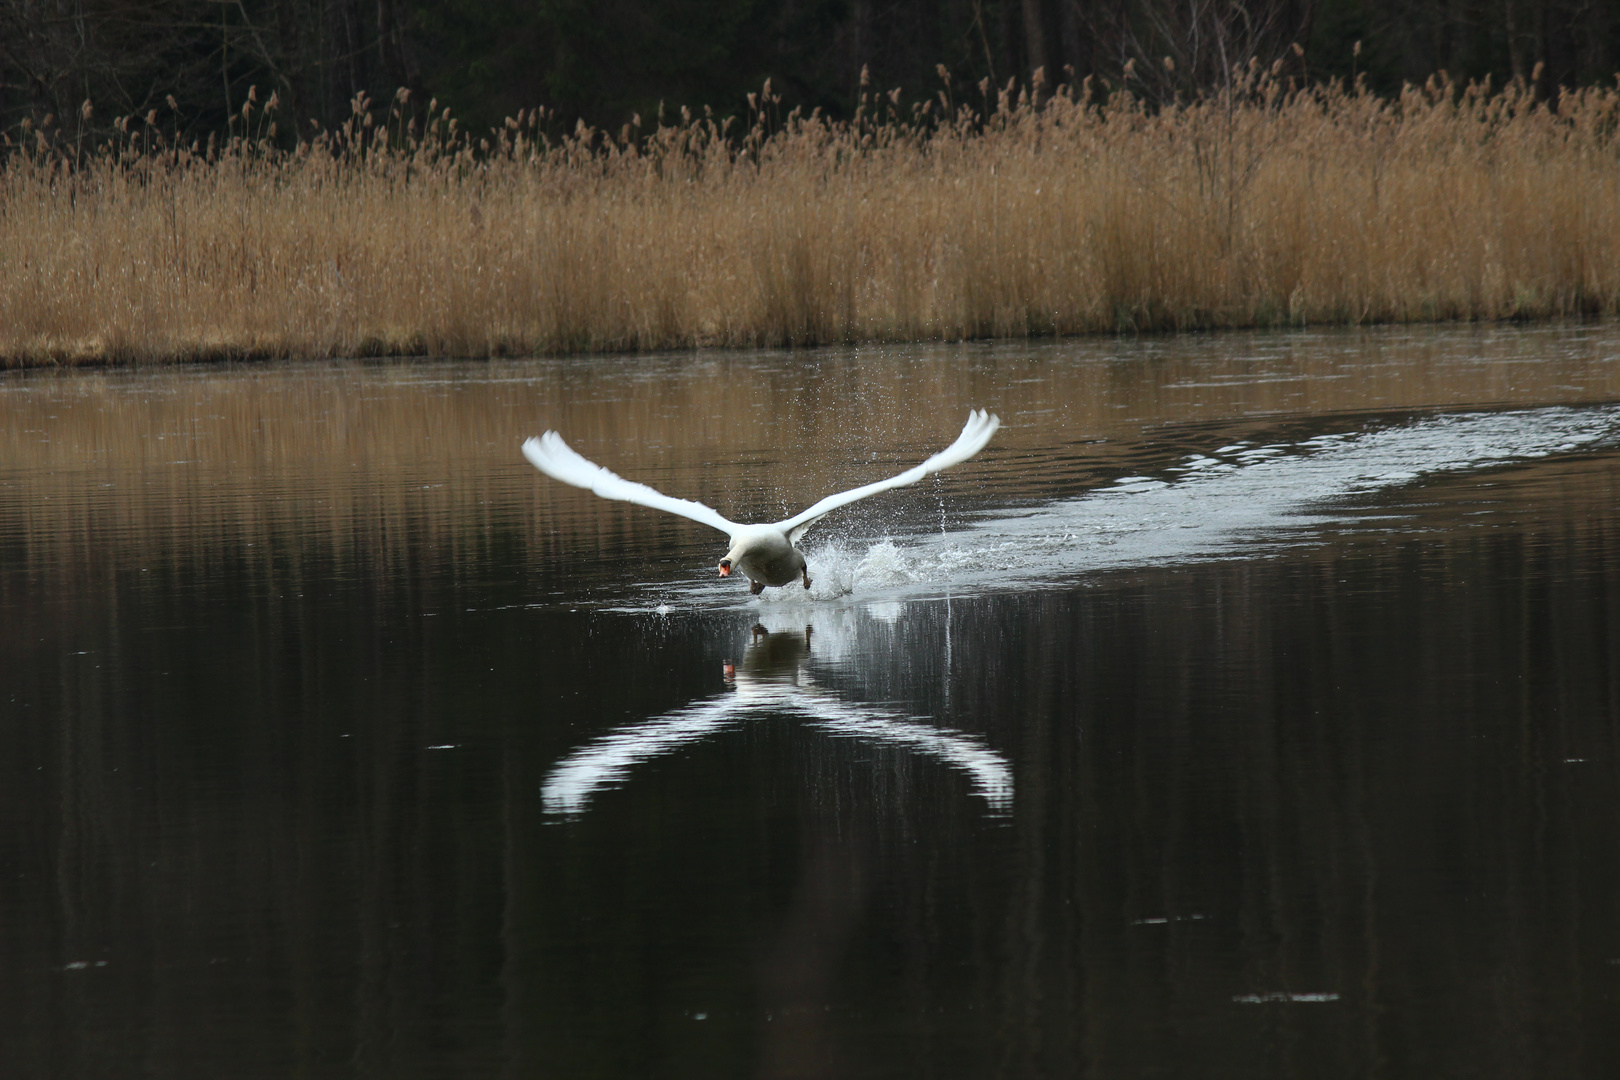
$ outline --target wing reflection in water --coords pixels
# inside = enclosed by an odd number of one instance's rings
[[[620,727],[574,750],[553,767],[540,789],[546,813],[565,818],[578,818],[596,793],[625,783],[633,767],[759,718],[790,716],[834,738],[859,739],[932,758],[969,776],[974,794],[986,801],[988,814],[1002,816],[1011,812],[1014,784],[1008,760],[974,736],[934,725],[929,720],[841,698],[836,692],[816,684],[805,666],[810,654],[811,626],[800,632],[771,632],[757,624],[740,665],[726,664],[726,692],[647,721]]]

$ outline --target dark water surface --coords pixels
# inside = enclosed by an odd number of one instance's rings
[[[630,359],[6,374],[0,388],[0,1075],[21,1077],[556,1076],[1614,1077],[1620,1058],[1620,326],[1382,331]],[[555,426],[587,457],[735,518],[785,516],[823,494],[893,473],[949,442],[974,404],[1006,421],[981,459],[831,517],[807,539],[815,588],[772,591],[760,602],[713,572],[725,539],[702,526],[555,485],[520,459],[520,439]]]

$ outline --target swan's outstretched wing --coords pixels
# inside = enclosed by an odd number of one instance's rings
[[[999,418],[983,410],[972,411],[958,438],[951,446],[911,469],[894,477],[827,497],[796,516],[777,524],[788,534],[790,542],[796,544],[805,531],[821,517],[833,510],[880,492],[912,484],[935,472],[941,471],[969,459],[982,449],[1000,424]]]
[[[540,437],[527,439],[522,448],[525,457],[541,471],[559,481],[588,490],[603,498],[629,502],[673,513],[711,526],[731,536],[741,526],[726,519],[709,507],[694,501],[677,499],[663,494],[648,486],[626,480],[609,470],[587,460],[567,445],[557,432],[549,431]]]

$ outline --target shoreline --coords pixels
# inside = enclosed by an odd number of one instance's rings
[[[1334,85],[1294,89],[1260,79],[1239,91],[1153,111],[1124,92],[1098,103],[1060,94],[1041,104],[1004,94],[989,113],[867,116],[844,124],[798,113],[740,134],[706,118],[618,136],[586,129],[552,143],[523,115],[476,143],[445,116],[428,125],[351,123],[342,134],[289,149],[237,140],[221,148],[174,147],[147,131],[86,158],[16,151],[0,165],[0,368],[388,356],[538,356],[867,343],[888,344],[1229,329],[1582,319],[1620,313],[1620,88],[1566,91],[1555,110],[1522,87],[1459,86],[1434,80],[1391,100]]]
[[[417,362],[452,362],[647,358],[664,360],[674,356],[716,357],[761,350],[812,351],[844,349],[1006,345],[1018,342],[1047,345],[1064,342],[1091,343],[1110,337],[1121,339],[1170,339],[1193,335],[1250,334],[1299,334],[1330,331],[1475,328],[1480,330],[1595,327],[1617,322],[1616,316],[1605,313],[1486,319],[1453,318],[1351,323],[1331,322],[1166,327],[1141,330],[1099,330],[1060,334],[855,340],[770,344],[692,342],[637,349],[602,349],[549,352],[495,350],[473,355],[412,351],[364,350],[342,355],[299,355],[282,352],[225,347],[154,356],[113,355],[91,352],[0,359],[0,373],[51,370],[95,370],[135,368],[223,367],[228,365],[345,363],[358,361]]]

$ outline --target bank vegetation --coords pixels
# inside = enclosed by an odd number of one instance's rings
[[[44,125],[7,150],[0,171],[0,361],[8,364],[421,354],[466,356],[901,341],[1431,320],[1537,319],[1613,314],[1620,306],[1620,90],[1579,88],[1542,101],[1526,83],[1457,85],[1440,76],[1388,98],[1341,84],[1297,86],[1250,67],[1219,91],[1152,107],[1125,88],[942,86],[934,101],[902,110],[897,94],[870,93],[850,122],[783,109],[767,83],[739,121],[690,112],[549,137],[544,112],[525,112],[484,133],[470,133],[436,103],[355,101],[347,124],[296,142],[278,129],[276,100],[249,100],[230,142],[182,145],[160,111],[119,119],[117,140],[89,148]]]

